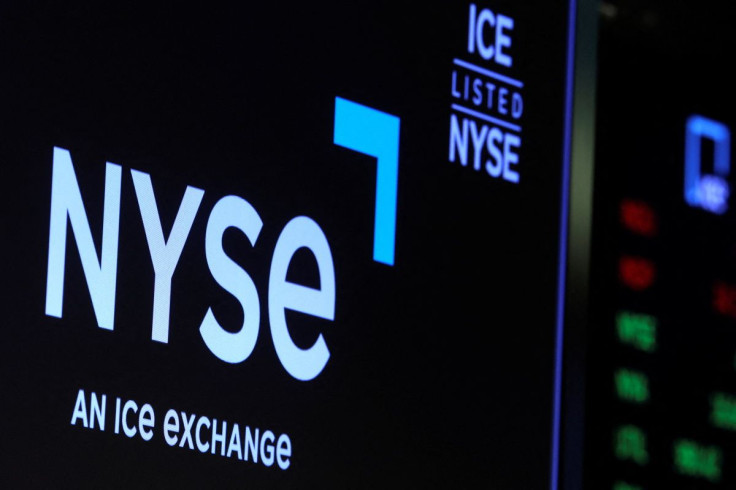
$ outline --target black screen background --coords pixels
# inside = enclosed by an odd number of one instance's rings
[[[3,169],[3,311],[0,369],[3,396],[0,447],[3,486],[137,487],[374,488],[381,486],[544,488],[548,485],[553,371],[567,8],[561,1],[532,6],[499,1],[490,6],[516,17],[514,75],[526,82],[521,185],[514,186],[447,161],[452,58],[464,56],[467,5],[431,7],[390,2],[348,3],[319,6],[299,3],[174,6],[4,2],[0,18],[0,159]],[[69,148],[99,253],[105,160],[122,165],[123,173],[115,330],[98,329],[75,243],[69,228],[63,319],[44,315],[52,147]],[[323,373],[310,383],[295,381],[281,367],[270,339],[267,306],[268,275],[273,247],[283,226],[297,214],[312,217],[325,232],[334,257],[337,289],[335,322],[326,322],[293,313],[287,317],[294,340],[305,348],[322,332],[332,355]],[[209,306],[226,327],[237,329],[243,317],[238,303],[211,279],[204,255],[204,232],[209,211],[218,199],[229,194],[241,196],[257,209],[265,224],[254,249],[236,230],[225,234],[225,249],[249,274],[258,288],[261,306],[260,338],[252,355],[242,364],[227,365],[210,354],[197,330]],[[401,133],[396,265],[391,268],[372,261],[375,161],[332,144],[335,95],[401,116]],[[150,173],[166,234],[187,184],[206,191],[173,279],[169,344],[150,341],[153,272],[129,169]],[[287,472],[165,445],[160,429],[167,408],[290,434],[294,452]],[[78,389],[107,394],[109,407],[117,396],[152,405],[157,415],[153,441],[112,434],[110,412],[105,433],[69,425]],[[295,258],[289,277],[316,286],[315,261],[305,252]]]
[[[726,24],[732,10],[716,2],[670,2],[608,2],[616,14],[601,17],[600,29],[594,202],[591,283],[592,308],[588,339],[585,468],[585,488],[611,488],[615,481],[648,488],[733,488],[735,478],[732,461],[736,451],[734,434],[710,423],[712,392],[732,393],[734,380],[734,341],[733,320],[714,311],[712,290],[715,281],[733,282],[736,277],[735,233],[732,194],[728,211],[722,217],[687,205],[683,195],[685,123],[693,113],[724,123],[734,135],[736,103],[732,94],[735,77],[728,71],[735,41]],[[684,439],[722,451],[722,475],[718,481],[682,474],[675,465],[674,442]],[[658,320],[657,349],[653,354],[638,352],[620,342],[616,336],[615,314],[624,310],[654,315]],[[633,292],[619,280],[618,261],[624,254],[651,259],[657,269],[654,285],[645,292]],[[657,213],[658,233],[651,239],[626,230],[621,221],[620,206],[624,198],[645,202]],[[631,423],[646,432],[649,464],[641,465],[615,457],[615,429]],[[613,374],[619,368],[633,369],[648,375],[651,400],[643,405],[627,403],[616,396]],[[712,144],[703,143],[703,173],[712,173]]]

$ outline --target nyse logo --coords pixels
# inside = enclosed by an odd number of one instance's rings
[[[521,121],[524,111],[523,82],[505,73],[513,67],[514,33],[515,22],[513,18],[487,8],[479,8],[474,4],[470,4],[468,12],[467,45],[463,58],[454,58],[450,91],[452,99],[450,120],[449,161],[506,181],[515,184],[520,183],[519,155],[518,151],[522,144],[522,128]]]
[[[48,316],[62,318],[63,310],[68,224],[72,229],[98,326],[107,330],[114,330],[123,167],[113,163],[106,163],[101,249],[98,257],[71,155],[64,148],[54,148],[53,159],[48,261],[45,312]],[[271,337],[280,362],[289,374],[298,380],[309,381],[320,374],[331,356],[322,333],[311,347],[303,350],[293,342],[286,319],[286,309],[330,321],[334,321],[336,296],[335,272],[332,254],[326,235],[316,222],[307,216],[295,216],[281,231],[272,254],[267,293]],[[246,200],[238,196],[228,195],[219,199],[209,213],[204,239],[207,265],[214,280],[238,301],[243,311],[243,322],[237,334],[223,329],[210,307],[201,322],[199,332],[207,348],[220,360],[233,364],[243,362],[251,355],[257,342],[261,316],[258,291],[249,273],[226,254],[222,240],[226,229],[234,228],[242,232],[252,247],[258,246],[258,236],[265,225],[257,210]],[[374,261],[389,265],[394,264],[394,253],[398,172],[399,118],[341,98],[336,98],[334,144],[375,157],[377,161],[376,198],[374,233]],[[165,344],[169,339],[172,279],[200,208],[205,190],[187,186],[169,234],[165,237],[150,174],[131,169],[130,173],[154,272],[154,283],[151,339]],[[293,256],[301,248],[308,248],[316,259],[320,288],[316,289],[293,283],[285,279]]]
[[[118,257],[122,168],[114,163],[106,163],[101,252],[97,257],[89,223],[70,154],[66,149],[54,148],[46,300],[46,315],[62,318],[68,219],[71,224],[99,328],[113,330]],[[335,279],[332,255],[325,235],[317,223],[305,216],[297,216],[284,227],[274,248],[269,279],[268,304],[272,339],[282,365],[294,378],[309,381],[321,372],[330,355],[321,333],[312,347],[302,350],[292,342],[286,322],[285,308],[328,320],[334,320],[335,298]],[[257,289],[248,273],[226,255],[221,243],[225,230],[231,227],[240,230],[254,247],[264,225],[258,212],[244,199],[231,195],[220,198],[210,212],[204,238],[207,264],[214,280],[238,300],[243,311],[243,322],[238,333],[232,333],[222,328],[210,308],[203,319],[199,330],[205,344],[214,355],[227,363],[239,363],[248,358],[255,347],[260,325],[260,309]],[[154,272],[154,285],[151,339],[168,344],[172,278],[200,206],[204,191],[190,186],[186,189],[168,237],[164,235],[150,176],[140,171],[130,170]],[[307,247],[316,257],[321,289],[313,289],[286,281],[286,273],[294,253],[301,247]]]

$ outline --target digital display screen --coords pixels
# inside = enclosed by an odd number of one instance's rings
[[[584,488],[635,490],[662,488],[706,489],[735,488],[736,426],[736,213],[734,207],[731,139],[736,125],[736,103],[732,95],[735,78],[727,69],[727,57],[736,44],[725,22],[731,10],[713,2],[605,2],[601,5],[591,273],[590,284],[591,305],[588,332],[584,473]]]
[[[145,488],[557,488],[560,418],[560,342],[565,262],[572,36],[571,11],[566,0],[539,3],[494,0],[433,5],[404,2],[245,2],[168,5],[6,2],[0,8],[0,158],[3,168],[3,315],[0,349],[2,487]],[[695,225],[720,233],[730,218],[687,207],[674,193],[675,208]],[[664,303],[641,305],[632,293],[623,293],[615,309],[654,315],[665,325]],[[667,202],[631,191],[624,195],[646,200],[662,222],[650,247],[665,247]],[[614,366],[654,374],[668,341],[657,336],[657,351],[637,364],[618,357]],[[713,325],[698,323],[698,331],[727,328],[730,314],[711,312]],[[710,289],[736,280],[723,271],[702,277]],[[652,260],[665,275],[666,260],[638,248],[619,249]],[[710,377],[702,400],[728,389]],[[720,343],[723,366],[733,365],[733,352]],[[722,446],[723,436],[696,440],[697,444]],[[632,412],[620,422],[648,426]],[[674,434],[685,441],[693,437],[684,428]],[[717,262],[714,250],[697,249]],[[727,124],[722,113],[705,114]],[[650,403],[666,403],[669,391]],[[697,234],[682,233],[697,246]]]

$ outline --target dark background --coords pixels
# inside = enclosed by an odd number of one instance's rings
[[[588,350],[585,465],[585,488],[611,488],[616,481],[644,488],[733,488],[736,484],[733,461],[736,456],[735,434],[709,424],[711,392],[733,392],[735,377],[736,332],[734,320],[718,314],[712,309],[712,288],[716,280],[733,284],[736,279],[736,217],[733,198],[734,178],[728,179],[732,190],[729,210],[721,217],[687,205],[683,197],[685,125],[688,116],[699,114],[727,125],[732,133],[732,163],[736,102],[733,96],[732,54],[736,45],[729,23],[734,9],[717,2],[603,1],[600,22],[595,189],[591,289],[592,304]],[[675,440],[690,439],[704,446],[714,446],[723,450],[722,475],[719,483],[679,474],[672,455]],[[639,352],[617,342],[614,317],[621,309],[653,315],[658,319],[658,350],[651,354]],[[621,284],[618,275],[618,260],[625,254],[652,259],[658,273],[652,289],[635,293]],[[650,463],[643,466],[614,457],[615,429],[628,423],[639,427],[647,434]],[[646,238],[627,231],[620,222],[620,204],[624,198],[645,202],[657,213],[659,231],[654,238]],[[616,399],[613,374],[619,367],[638,370],[649,376],[650,402],[639,406]],[[703,172],[711,172],[712,144],[703,143]]]
[[[531,6],[498,1],[491,7],[515,18],[513,68],[507,73],[526,82],[519,186],[447,162],[452,58],[465,58],[467,3],[438,7],[398,2],[333,2],[322,7],[300,2],[157,6],[149,3],[3,2],[0,12],[0,163],[3,169],[3,316],[0,352],[2,487],[149,487],[352,488],[405,487],[530,489],[548,487],[549,471],[567,11],[564,1]],[[119,260],[114,332],[98,329],[72,233],[68,237],[63,319],[44,316],[52,155],[53,146],[69,149],[99,251],[105,160],[123,166]],[[267,309],[268,272],[275,242],[284,225],[297,214],[312,217],[325,232],[334,258],[337,289],[335,322],[327,322],[292,313],[288,318],[294,341],[306,348],[322,333],[332,354],[324,371],[312,382],[295,381],[280,365],[270,339]],[[209,306],[227,328],[238,328],[243,317],[238,303],[211,279],[204,255],[204,230],[213,204],[228,193],[243,197],[257,209],[265,225],[254,248],[235,230],[225,234],[225,248],[256,282],[261,302],[260,338],[252,355],[242,364],[226,365],[209,352],[197,330]],[[392,268],[372,261],[375,161],[332,144],[334,100],[337,95],[401,117],[401,131],[396,264]],[[166,235],[187,184],[206,191],[173,279],[169,344],[150,340],[153,272],[129,169],[150,173]],[[162,417],[169,408],[290,435],[294,451],[288,471],[167,446],[161,434]],[[112,416],[104,433],[69,425],[78,389],[108,394],[108,406],[118,396],[153,405],[157,417],[154,439],[148,442],[111,433]],[[304,251],[294,261],[289,277],[316,286],[315,260]]]

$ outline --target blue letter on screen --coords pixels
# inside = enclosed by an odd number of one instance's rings
[[[698,207],[717,214],[721,214],[726,211],[729,188],[726,179],[730,172],[730,133],[728,128],[723,124],[699,115],[694,115],[687,119],[686,130],[685,169],[685,184],[684,189],[686,202],[691,206]],[[714,147],[713,160],[713,174],[703,172],[701,166],[701,141],[704,137],[713,141]]]
[[[394,265],[398,171],[398,159],[400,118],[336,96],[335,103],[334,132],[334,144],[377,158],[377,166],[373,261]]]

